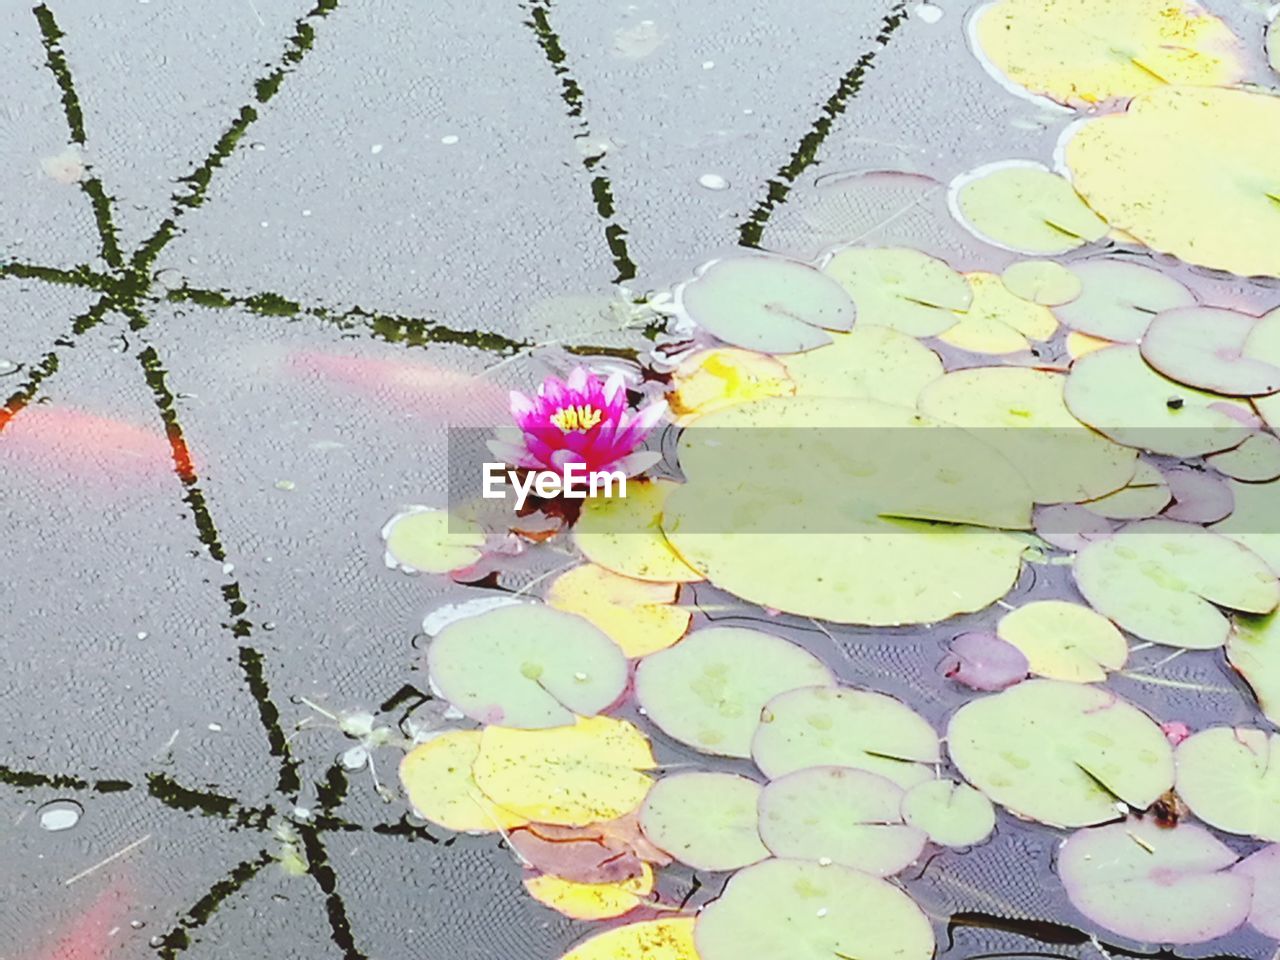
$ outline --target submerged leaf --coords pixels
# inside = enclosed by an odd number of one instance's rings
[[[1030,350],[1030,340],[1042,342],[1051,338],[1058,325],[1053,313],[1046,307],[1021,298],[1010,291],[1000,277],[994,274],[977,272],[965,275],[973,292],[973,303],[959,317],[959,322],[938,336],[943,342],[970,352],[986,354],[1009,354]]]
[[[792,395],[796,388],[788,377],[788,370],[779,360],[764,354],[733,348],[717,348],[697,352],[684,359],[672,374],[673,389],[667,398],[672,410],[683,423],[714,410],[766,397]]]

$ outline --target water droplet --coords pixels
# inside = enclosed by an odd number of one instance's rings
[[[303,217],[309,217],[312,215],[312,211],[309,209],[304,209],[301,213]]]
[[[822,867],[829,866],[833,863],[832,859],[826,856],[819,858],[818,863]]]
[[[222,571],[224,575],[230,575],[234,570],[234,564],[230,562],[223,563]]]
[[[37,816],[41,828],[50,832],[58,832],[70,829],[77,825],[84,812],[82,806],[75,801],[67,799],[60,799],[45,804],[39,808]]]
[[[185,284],[185,279],[181,273],[175,269],[167,268],[158,271],[154,276],[154,280],[162,287],[167,290],[174,290],[182,288]]]
[[[290,814],[293,819],[304,822],[308,822],[313,818],[313,814],[309,809],[302,807],[295,807]]]
[[[159,935],[150,937],[149,944],[152,948],[158,948],[164,946],[165,942],[165,938]]]
[[[343,769],[350,772],[354,772],[364,769],[368,762],[368,752],[362,747],[353,747],[342,753],[339,758],[339,762]]]
[[[145,928],[145,922],[140,920],[134,920],[130,922],[130,928],[137,930]]]
[[[136,636],[139,641],[146,640],[149,635],[147,631],[139,631]]]
[[[262,623],[262,629],[268,632],[274,631],[276,628],[276,623],[269,621]]]
[[[919,4],[912,10],[912,14],[917,18],[923,22],[929,24],[937,23],[942,17],[944,13],[943,8],[932,3],[924,2]]]
[[[293,481],[287,480],[279,480],[275,482],[275,488],[284,491],[291,491],[295,489],[296,485]]]
[[[816,914],[817,918],[825,918],[828,914],[828,908],[823,907],[818,910]]]
[[[339,726],[342,732],[348,736],[358,738],[370,735],[374,729],[375,718],[371,713],[363,712],[352,712],[342,716],[339,722]]]
[[[383,144],[374,144],[371,148],[371,154],[376,155],[381,153],[383,149]]]
[[[455,135],[446,135],[441,138],[441,143],[447,145],[452,145],[459,142],[459,137]]]
[[[220,732],[224,729],[221,724],[214,722],[216,723],[210,723],[207,725],[207,729],[212,732]]]
[[[4,358],[0,358],[0,376],[8,375],[16,372],[20,369],[20,365],[16,362]]]
[[[583,672],[575,672],[575,680],[579,682],[584,682],[588,679],[588,675]]]
[[[698,180],[699,184],[707,189],[714,190],[724,190],[729,186],[728,181],[723,177],[717,174],[711,173],[707,173],[700,176]]]
[[[709,70],[713,69],[715,65],[714,61],[709,60],[702,63],[702,70]]]
[[[260,142],[254,142],[250,143],[250,149],[261,152],[266,150],[266,145]]]

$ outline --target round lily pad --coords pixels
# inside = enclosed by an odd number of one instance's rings
[[[1161,827],[1154,819],[1133,820],[1075,832],[1062,846],[1056,866],[1071,903],[1094,923],[1123,936],[1147,943],[1200,943],[1222,936],[1241,925],[1249,913],[1251,894],[1249,879],[1230,868],[1238,856],[1201,826],[1185,822],[1171,829]]]
[[[905,822],[925,832],[931,842],[950,847],[968,847],[985,840],[995,828],[995,812],[991,802],[986,796],[966,784],[960,784],[949,780],[939,779],[922,782],[906,792],[902,800],[901,809]]]
[[[628,481],[626,497],[607,498],[603,497],[587,498],[578,521],[574,526],[574,543],[590,561],[624,576],[646,581],[669,582],[688,582],[702,579],[702,575],[689,567],[672,548],[662,531],[661,521],[666,499],[678,485],[668,480]]]
[[[640,825],[650,842],[679,861],[697,869],[716,871],[735,870],[766,858],[771,854],[762,843],[757,827],[757,807],[761,794],[761,785],[744,777],[720,772],[694,772],[663,778],[652,787],[640,810]]]
[[[1280,735],[1246,727],[1214,727],[1196,733],[1179,744],[1176,752],[1178,793],[1197,817],[1210,825],[1229,833],[1249,835],[1270,841],[1280,840],[1280,765],[1274,758],[1280,757]]]
[[[1084,506],[1075,504],[1060,504],[1038,507],[1035,513],[1035,532],[1042,539],[1054,546],[1070,552],[1077,552],[1093,540],[1110,534],[1114,528],[1108,519],[1086,510]],[[1118,496],[1122,491],[1109,496]]]
[[[1140,349],[1146,362],[1167,377],[1192,387],[1233,396],[1256,396],[1280,391],[1280,366],[1244,355],[1244,347],[1256,323],[1256,318],[1229,309],[1197,306],[1165,311],[1154,318],[1143,336]]]
[[[553,580],[547,590],[546,601],[552,607],[584,618],[606,633],[629,658],[640,657],[670,646],[682,637],[690,624],[691,611],[675,605],[679,588],[677,584],[642,581],[622,576],[595,564],[584,564],[567,571]]]
[[[1108,671],[1122,668],[1127,658],[1128,646],[1122,634],[1111,621],[1085,606],[1065,601],[1046,600],[1031,602],[1008,613],[999,620],[997,635],[1023,652],[1028,660],[1031,672],[1046,678],[1084,683],[1105,681]]]
[[[949,187],[948,200],[953,214],[962,225],[981,240],[1003,249],[1032,254],[1062,253],[1104,238],[1108,229],[1107,223],[1087,206],[1069,182],[1040,163],[1023,160],[1009,160],[986,165],[958,177]]]
[[[1257,554],[1275,574],[1280,575],[1280,526],[1276,525],[1280,513],[1280,481],[1260,483],[1244,483],[1230,480],[1229,484],[1235,508],[1230,516],[1212,526],[1212,531],[1224,536]]]
[[[860,323],[847,334],[835,334],[831,345],[785,358],[783,362],[797,394],[806,396],[862,398],[911,407],[923,386],[942,375],[943,366],[939,356],[912,337],[892,328]]]
[[[1064,392],[1067,407],[1076,418],[1119,443],[1172,456],[1191,457],[1228,449],[1241,443],[1257,423],[1249,406],[1241,401],[1181,385],[1154,371],[1143,359],[1137,347],[1121,345],[1094,352],[1074,362]]]
[[[1153,465],[1143,460],[1138,460],[1134,474],[1128,484],[1113,493],[1081,504],[1082,508],[1099,518],[1114,520],[1133,520],[1154,517],[1167,507],[1173,498],[1165,475]]]
[[[646,903],[654,885],[654,871],[648,863],[641,863],[641,874],[622,881],[595,883],[586,883],[564,879],[553,874],[543,874],[526,878],[523,882],[524,887],[533,898],[570,918],[589,920],[607,919],[621,916]]]
[[[1280,594],[1275,575],[1256,554],[1232,541],[1196,525],[1156,519],[1131,524],[1108,538],[1091,543],[1074,557],[1074,579],[1085,598],[1095,609],[1138,637],[1167,645],[1195,649],[1209,649],[1222,646],[1228,638],[1229,622],[1218,607],[1253,613],[1267,613],[1276,607]]]
[[[1052,307],[1070,303],[1083,293],[1083,284],[1079,277],[1057,262],[1046,260],[1027,260],[1013,263],[1002,272],[1001,279],[1007,289],[1016,296],[1040,305]]]
[[[973,303],[959,317],[959,322],[938,336],[946,344],[971,352],[998,355],[1030,350],[1030,340],[1043,342],[1051,338],[1058,326],[1057,320],[1047,307],[1023,299],[1009,291],[999,276],[991,273],[974,272],[965,275],[973,292]]]
[[[1117,798],[1137,809],[1146,809],[1172,785],[1174,773],[1172,751],[1159,726],[1141,711],[1109,691],[1089,685],[1050,680],[1028,680],[1003,692],[968,703],[953,715],[946,733],[949,755],[966,779],[990,798],[1015,814],[1051,825],[1070,827],[1088,825],[1118,819]]]
[[[1133,98],[1126,111],[1099,116],[1080,125],[1066,141],[1063,156],[1077,190],[1100,215],[1147,246],[1191,263],[1244,275],[1280,276],[1280,217],[1275,216],[1280,177],[1274,158],[1280,154],[1280,98],[1268,93],[1226,88],[1162,86]]]
[[[1055,313],[1063,324],[1078,332],[1113,342],[1134,343],[1139,341],[1154,318],[1160,312],[1194,305],[1196,301],[1193,293],[1174,278],[1146,265],[1126,260],[1099,258],[1073,264],[1069,269],[1082,285],[1080,296],[1056,308]]]
[[[830,337],[822,328],[847,331],[852,327],[856,314],[854,304],[841,285],[809,265],[775,256],[753,254],[711,261],[692,280],[678,288],[675,295],[676,305],[693,322],[726,343],[767,353],[791,353],[814,348],[830,342]]]
[[[667,734],[706,753],[746,758],[750,756],[752,739],[764,705],[780,693],[800,687],[833,682],[832,674],[822,662],[799,646],[761,631],[736,627],[712,627],[696,630],[675,646],[642,659],[636,671],[635,694],[651,720]]]
[[[1030,669],[1028,659],[1021,650],[992,633],[980,632],[968,632],[955,637],[949,645],[949,655],[943,665],[945,675],[973,689],[987,691],[1002,690],[1025,679]]]
[[[695,942],[700,960],[743,960],[746,956],[763,960],[832,960],[839,957],[860,960],[929,960],[936,949],[932,927],[920,908],[900,889],[886,881],[835,863],[824,865],[808,861],[772,859],[740,871],[731,878],[722,896],[701,911],[695,925]]]
[[[851,767],[877,774],[904,788],[929,778],[940,757],[937,735],[927,721],[897,699],[884,694],[834,686],[816,686],[791,690],[772,699],[763,710],[750,752],[758,767],[772,780],[808,767],[823,766]]]
[[[913,249],[899,248],[848,247],[836,252],[823,267],[824,272],[840,283],[856,303],[860,323],[890,327],[916,337],[937,335],[953,325],[957,319],[953,311],[967,309],[973,297],[964,278],[942,261]]]
[[[432,683],[449,702],[475,721],[524,728],[549,728],[573,723],[576,715],[593,716],[619,698],[627,682],[627,660],[607,635],[583,618],[533,603],[502,607],[452,623],[431,642],[427,662]]]
[[[529,821],[500,807],[481,792],[473,777],[472,768],[480,749],[481,731],[456,730],[447,732],[415,747],[401,761],[399,775],[412,807],[424,818],[447,829],[459,832],[487,832],[519,826]]]
[[[1280,844],[1272,844],[1247,857],[1234,867],[1233,872],[1247,878],[1252,884],[1252,903],[1247,922],[1262,934],[1280,940]]]
[[[1220,473],[1233,479],[1250,483],[1263,483],[1280,478],[1280,440],[1272,434],[1260,432],[1249,435],[1238,447],[1207,457],[1206,462]]]
[[[903,822],[901,811],[903,788],[883,777],[857,769],[835,766],[821,766],[798,770],[773,781],[764,788],[759,801],[759,834],[770,851],[778,857],[844,864],[877,876],[888,876],[899,872],[919,857],[926,840],[924,832]]]
[[[769,355],[733,348],[717,348],[696,352],[685,358],[672,374],[673,389],[668,395],[668,402],[679,423],[684,423],[712,410],[765,397],[789,395],[795,393],[795,386],[788,376],[788,371],[779,360]],[[799,354],[800,358],[814,354]]]
[[[423,506],[414,506],[390,519],[382,529],[381,535],[386,544],[385,561],[388,568],[397,568],[409,573],[422,572],[440,574],[468,567],[480,559],[485,539],[483,531],[477,524],[453,517],[446,511]]]
[[[1173,502],[1162,512],[1166,518],[1185,522],[1203,524],[1215,523],[1230,515],[1234,507],[1234,500],[1230,487],[1218,477],[1209,472],[1188,468],[1168,468],[1163,471]]]
[[[612,928],[596,934],[562,956],[561,960],[702,960],[694,944],[694,917],[676,917],[674,918],[642,921]]]
[[[1271,722],[1280,726],[1280,617],[1273,613],[1264,617],[1237,616],[1227,641],[1226,652],[1228,662],[1247,682],[1264,714]]]

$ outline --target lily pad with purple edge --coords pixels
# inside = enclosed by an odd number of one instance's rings
[[[1233,872],[1243,876],[1252,882],[1252,903],[1247,922],[1262,934],[1280,940],[1280,844],[1272,844],[1254,853],[1240,862],[1233,868]]]
[[[1280,478],[1280,439],[1270,433],[1260,432],[1250,435],[1236,448],[1206,457],[1206,463],[1222,474],[1232,479],[1249,483],[1264,483]]]
[[[967,310],[972,301],[972,293],[966,279],[944,262],[914,249],[852,246],[837,250],[823,266],[823,272],[841,284],[856,303],[860,322],[894,328],[917,338],[936,335],[955,325],[958,318],[954,312]]]
[[[1224,645],[1231,625],[1219,608],[1259,614],[1269,613],[1280,601],[1280,588],[1273,573],[1259,556],[1237,543],[1197,525],[1159,519],[1130,524],[1108,538],[1091,543],[1074,557],[1074,578],[1082,594],[1097,611],[1140,638],[1177,647],[1208,650]]]
[[[1143,358],[1156,370],[1179,383],[1220,394],[1235,396],[1256,396],[1270,394],[1280,390],[1280,366],[1248,355],[1245,351],[1246,344],[1258,320],[1254,317],[1224,308],[1197,306],[1164,311],[1154,318],[1142,338],[1140,348]]]
[[[1118,819],[1117,799],[1137,809],[1146,809],[1174,783],[1173,750],[1158,725],[1149,716],[1103,687],[1052,680],[1028,680],[1002,692],[967,703],[952,716],[947,732],[948,754],[967,781],[1014,814],[1054,826],[1075,827]]]
[[[1280,841],[1280,735],[1253,728],[1221,726],[1200,731],[1179,744],[1176,752],[1177,792],[1198,819],[1223,831],[1250,836],[1269,841]]]
[[[1274,613],[1264,617],[1236,616],[1227,644],[1226,651],[1228,663],[1242,676],[1252,691],[1265,716],[1273,723],[1280,726],[1280,616]]]
[[[1078,831],[1065,841],[1058,857],[1058,872],[1071,903],[1090,920],[1111,931],[1145,943],[1198,944],[1229,933],[1245,922],[1250,910],[1251,885],[1248,877],[1231,868],[1238,856],[1201,826],[1186,822],[1168,830],[1149,817]]]
[[[1139,460],[1136,465],[1134,475],[1126,486],[1105,496],[1079,504],[1081,509],[1106,520],[1132,520],[1145,519],[1159,515],[1171,501],[1172,497],[1166,477],[1152,464],[1144,460]]]
[[[1038,505],[1034,513],[1034,532],[1042,539],[1054,546],[1070,552],[1076,552],[1084,548],[1089,542],[1109,535],[1114,527],[1108,519],[1093,512],[1078,504]]]
[[[991,802],[985,795],[966,784],[960,784],[950,780],[940,779],[927,781],[913,787],[905,793],[901,808],[904,819],[909,824],[926,832],[931,842],[950,847],[968,847],[981,842],[991,834],[995,825],[995,812]]]
[[[931,960],[936,943],[929,919],[906,893],[887,881],[846,866],[785,859],[771,859],[742,870],[732,877],[721,896],[701,911],[695,924],[695,943],[700,960],[834,960]]]
[[[989,691],[1002,690],[1025,679],[1029,671],[1029,662],[1021,650],[990,632],[968,632],[956,636],[949,645],[949,654],[943,664],[944,675],[974,690]]]
[[[761,793],[759,804],[759,833],[766,847],[778,857],[844,864],[877,876],[896,874],[918,858],[927,839],[924,832],[903,822],[901,811],[904,789],[886,778],[861,770],[837,766],[818,766],[795,771],[769,783]]]
[[[1231,514],[1234,508],[1234,499],[1230,486],[1211,473],[1190,468],[1175,468],[1163,470],[1173,502],[1163,510],[1163,516],[1169,519],[1198,524],[1210,524],[1222,520]]]
[[[676,307],[692,322],[726,343],[767,353],[793,353],[822,346],[832,341],[823,328],[845,332],[852,328],[857,312],[853,301],[840,284],[810,265],[773,255],[757,254],[725,258],[705,265],[694,278],[676,290]]]
[[[741,776],[722,772],[691,772],[663,778],[653,786],[641,807],[639,817],[641,829],[650,842],[676,859],[696,869],[714,871],[735,870],[767,858],[771,853],[763,844],[757,828],[757,811],[761,793],[760,784]]]
[[[1069,268],[1082,284],[1082,292],[1074,300],[1055,308],[1055,313],[1063,324],[1077,331],[1107,340],[1123,343],[1137,343],[1157,313],[1168,310],[1195,305],[1195,295],[1175,279],[1151,267],[1125,260],[1099,258],[1076,263]]]
[[[1280,367],[1280,307],[1258,319],[1243,347],[1243,353],[1245,357]],[[1253,402],[1259,414],[1273,430],[1280,426],[1280,393],[1254,397]]]
[[[772,699],[764,708],[752,742],[751,755],[757,765],[771,780],[814,765],[851,767],[878,774],[905,788],[932,777],[932,766],[940,761],[938,736],[926,720],[897,699],[884,694],[845,687],[815,686],[788,691]]]
[[[448,624],[430,644],[427,661],[431,682],[443,697],[469,717],[480,722],[524,729],[549,728],[573,724],[577,716],[593,716],[615,701],[625,689],[628,675],[627,661],[613,640],[585,619],[539,604],[529,603],[502,607]]]
[[[455,517],[446,511],[424,506],[412,506],[390,519],[383,527],[381,535],[386,544],[385,563],[390,568],[397,568],[407,573],[421,572],[439,574],[466,568],[480,559],[485,541],[484,531],[474,522]]]

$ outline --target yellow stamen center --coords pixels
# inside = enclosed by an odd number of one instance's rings
[[[601,411],[588,404],[574,406],[561,407],[550,419],[553,424],[565,433],[577,430],[587,431],[600,423],[603,415]]]

